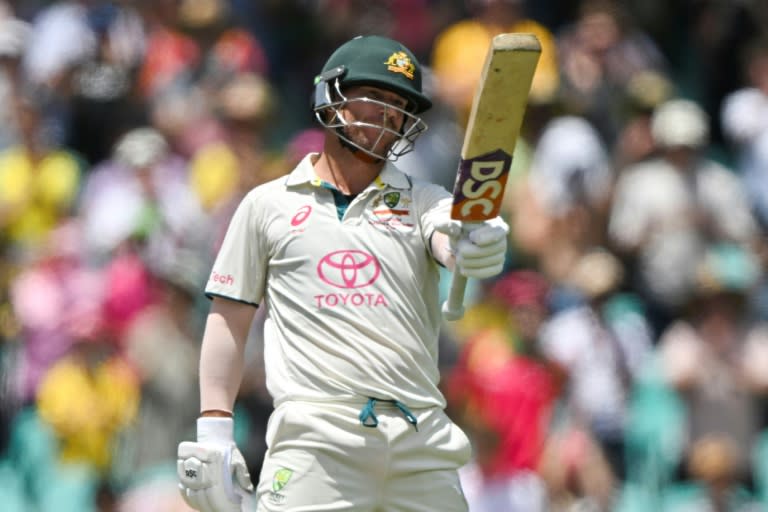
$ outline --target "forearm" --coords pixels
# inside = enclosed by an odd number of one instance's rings
[[[243,374],[244,362],[244,352],[250,326],[255,311],[252,306],[241,304],[223,299],[215,299],[208,316],[202,342],[200,366],[200,389],[201,411],[223,411],[232,412]]]
[[[450,247],[450,238],[446,234],[436,231],[435,231],[431,238],[431,244],[432,254],[435,260],[448,269],[448,270],[453,271],[455,264],[455,258]]]

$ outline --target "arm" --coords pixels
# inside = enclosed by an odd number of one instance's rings
[[[223,411],[231,415],[242,377],[244,364],[244,352],[249,330],[255,313],[255,308],[250,305],[222,298],[214,297],[208,316],[202,342],[200,366],[200,391],[202,416],[211,416],[216,415],[215,411]]]
[[[179,445],[177,468],[182,496],[191,507],[202,512],[241,512],[242,495],[252,492],[253,488],[244,458],[234,443],[234,423],[232,413],[243,373],[244,361],[244,351],[250,327],[255,311],[254,306],[216,296],[213,300],[203,336],[200,365],[201,416],[197,422],[197,442],[183,442]]]
[[[455,267],[455,257],[451,248],[451,238],[446,234],[435,230],[431,238],[431,248],[433,256],[436,261],[452,272]]]

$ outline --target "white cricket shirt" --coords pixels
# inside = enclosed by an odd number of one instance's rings
[[[242,201],[232,219],[206,287],[206,293],[248,303],[266,305],[265,344],[266,385],[277,405],[286,400],[359,400],[368,397],[398,400],[411,407],[445,406],[445,400],[438,388],[437,345],[440,316],[438,297],[439,266],[430,254],[429,243],[436,221],[449,215],[451,195],[441,186],[412,180],[388,162],[378,178],[353,200],[340,221],[331,190],[323,188],[312,167],[313,154],[306,157],[291,174],[255,188]]]

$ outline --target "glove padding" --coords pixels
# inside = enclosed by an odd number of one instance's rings
[[[450,219],[436,225],[436,230],[447,235],[451,242],[450,249],[455,259],[455,270],[464,276],[479,279],[489,278],[499,274],[503,269],[506,256],[509,227],[500,216],[489,220],[478,223],[463,223]]]
[[[178,448],[177,470],[181,495],[189,506],[201,512],[241,512],[241,505],[244,493],[252,493],[253,485],[244,458],[233,441],[233,418],[205,417],[197,421],[198,442],[181,442]]]

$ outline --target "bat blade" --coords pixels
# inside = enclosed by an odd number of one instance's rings
[[[456,180],[454,185],[451,218],[463,222],[466,229],[471,229],[472,223],[478,223],[499,215],[515,148],[522,123],[535,70],[541,51],[541,44],[535,35],[524,33],[508,33],[495,36],[489,48],[466,128]],[[443,306],[443,316],[448,320],[455,320],[463,316],[463,301],[466,278],[455,272],[447,302]]]

